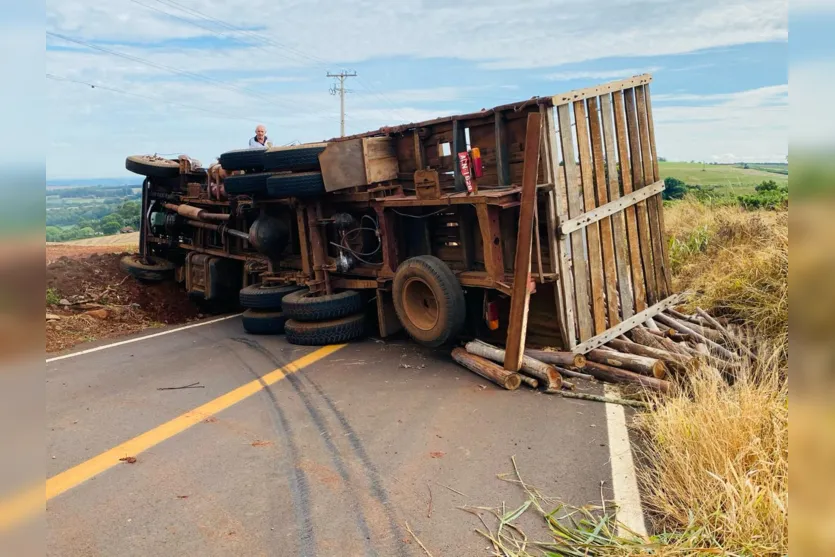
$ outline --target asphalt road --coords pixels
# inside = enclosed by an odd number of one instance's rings
[[[404,339],[387,343],[368,340],[343,347],[283,378],[270,373],[308,354],[318,358],[316,348],[290,346],[281,336],[259,337],[245,334],[236,318],[47,363],[47,477],[60,484],[63,492],[47,500],[46,554],[66,556],[117,555],[351,555],[408,556],[425,554],[405,529],[405,522],[433,555],[486,556],[489,543],[474,531],[481,523],[458,506],[517,506],[526,499],[518,486],[498,479],[497,474],[512,471],[510,456],[515,455],[525,480],[539,490],[574,505],[601,502],[601,482],[611,486],[605,405],[564,399],[524,390],[505,392],[452,363],[447,352],[428,351]],[[189,418],[189,412],[234,390],[242,400],[215,414]],[[151,445],[139,454],[115,454],[113,448],[138,437]],[[88,479],[79,472],[92,459],[109,460],[105,468]],[[532,514],[521,522],[529,534],[544,537],[541,523]],[[242,385],[256,384],[250,396],[240,395]],[[180,431],[162,423],[194,423]],[[158,390],[198,383],[202,388]],[[267,377],[268,388],[254,382]],[[135,456],[133,464],[117,459]]]

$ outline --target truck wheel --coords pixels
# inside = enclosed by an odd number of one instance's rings
[[[266,151],[264,155],[264,169],[274,171],[297,171],[319,170],[319,154],[324,151],[326,144],[317,144],[315,145],[302,145],[290,147],[284,147],[272,148]]]
[[[224,186],[227,193],[232,195],[243,194],[252,194],[263,193],[266,191],[267,183],[270,174],[262,173],[250,174],[228,176],[224,181]]]
[[[320,172],[304,172],[291,174],[275,175],[269,178],[267,182],[267,191],[269,196],[275,198],[298,197],[311,197],[326,194],[324,183]]]
[[[287,295],[282,299],[282,309],[292,320],[309,322],[331,320],[362,312],[363,308],[361,296],[357,291],[348,290],[330,295],[323,295],[315,296],[307,290],[301,290]]]
[[[242,315],[242,323],[245,330],[252,334],[281,334],[284,332],[287,319],[286,315],[279,311],[247,309]]]
[[[126,169],[137,174],[150,177],[163,178],[171,178],[179,176],[179,162],[151,155],[134,155],[126,158],[125,165]]]
[[[418,256],[407,260],[398,267],[393,284],[393,301],[398,318],[411,337],[422,344],[432,347],[440,346],[458,334],[463,327],[466,317],[466,305],[463,291],[456,277],[444,262],[433,256]]]
[[[245,308],[264,309],[273,309],[280,312],[282,308],[281,302],[283,297],[300,289],[300,287],[293,285],[269,286],[260,283],[248,286],[240,290],[239,297],[240,305]]]
[[[127,274],[139,280],[151,282],[159,282],[173,277],[175,268],[174,264],[164,259],[152,256],[145,256],[144,262],[140,254],[133,254],[123,257],[120,261],[120,268]]]
[[[264,159],[265,149],[261,148],[248,148],[229,151],[223,154],[219,157],[219,161],[222,168],[227,171],[247,170],[260,171],[264,170]]]
[[[308,345],[319,346],[344,343],[362,337],[365,333],[365,316],[363,312],[353,315],[334,320],[318,322],[304,322],[291,319],[287,321],[285,328],[286,338],[289,343],[299,345]]]

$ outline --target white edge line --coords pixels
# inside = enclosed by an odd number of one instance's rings
[[[152,334],[142,336],[96,347],[46,359],[45,362],[50,363],[56,361],[83,355],[111,348],[136,342],[166,335],[189,329],[211,324],[237,317],[242,314],[238,313],[219,318],[192,324]]]
[[[638,535],[646,537],[647,533],[628,431],[626,425],[625,411],[622,405],[605,403],[614,500],[618,506],[617,516],[618,521]],[[609,385],[604,385],[606,394],[616,394],[616,389]]]

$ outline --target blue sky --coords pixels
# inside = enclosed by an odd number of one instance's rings
[[[124,156],[139,153],[186,153],[208,164],[223,151],[245,146],[257,122],[264,122],[274,143],[321,140],[338,135],[338,99],[330,95],[326,71],[356,70],[360,77],[348,79],[347,128],[350,134],[387,125],[476,110],[539,95],[549,95],[649,71],[655,75],[652,90],[659,154],[675,160],[737,161],[783,160],[789,150],[788,60],[805,70],[804,79],[814,74],[815,64],[830,64],[825,45],[809,37],[835,24],[835,13],[822,2],[807,0],[791,14],[792,44],[790,49],[787,4],[781,0],[663,0],[578,2],[558,0],[461,0],[452,4],[438,0],[403,0],[399,2],[315,0],[235,0],[220,4],[206,0],[114,0],[93,5],[79,0],[51,0],[47,5],[46,30],[122,54],[130,60],[48,35],[46,57],[48,111],[47,178],[124,176]]]

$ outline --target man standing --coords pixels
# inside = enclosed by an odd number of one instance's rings
[[[261,148],[266,149],[272,146],[266,134],[266,129],[264,125],[258,125],[255,130],[255,136],[249,140],[249,148]]]

